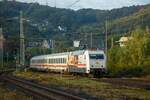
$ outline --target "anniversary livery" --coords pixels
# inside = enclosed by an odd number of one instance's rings
[[[106,57],[103,50],[94,50],[96,51],[90,50],[79,50],[77,51],[76,51],[60,53],[46,55],[36,56],[32,58],[31,57],[30,66],[31,68],[35,68],[41,70],[47,70],[61,72],[81,73],[85,73],[89,74],[91,73],[95,75],[100,75],[106,72]]]

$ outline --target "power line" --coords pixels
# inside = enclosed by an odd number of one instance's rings
[[[48,7],[48,0],[46,0],[46,4]]]
[[[56,7],[57,1],[55,0],[55,9]]]
[[[82,0],[76,0],[76,1],[72,3],[72,4],[67,7],[70,8]]]
[[[36,3],[32,3],[26,11],[25,13],[24,11],[24,15],[27,15],[34,5]],[[33,1],[37,2],[34,0],[33,0]]]

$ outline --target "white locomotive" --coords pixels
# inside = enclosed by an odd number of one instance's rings
[[[36,56],[32,58],[31,57],[30,66],[32,68],[34,68],[42,70],[47,70],[61,72],[65,72],[82,73],[87,73],[87,74],[91,73],[95,75],[101,75],[101,74],[106,72],[106,57],[103,50],[98,50],[94,51],[90,50],[77,50],[79,51],[75,51],[69,52],[59,53],[47,55]]]

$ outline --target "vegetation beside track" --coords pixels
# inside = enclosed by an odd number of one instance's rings
[[[129,37],[132,39],[129,39],[125,46],[121,47],[117,45],[114,46],[108,50],[108,70],[109,76],[120,77],[128,77],[139,76],[150,75],[150,41],[150,29],[148,27],[144,30],[140,29],[142,28],[137,27],[134,31],[131,31],[128,36]]]
[[[21,93],[16,91],[17,90],[12,90],[8,89],[8,87],[2,83],[0,83],[0,100],[32,100],[32,97],[25,96],[25,95]]]
[[[33,80],[36,82],[37,82],[48,85],[48,86],[55,87],[62,89],[66,91],[72,91],[75,93],[81,94],[86,93],[84,94],[90,95],[99,99],[104,98],[104,99],[115,100],[132,99],[139,99],[148,100],[150,99],[149,94],[150,96],[150,92],[149,90],[139,89],[140,88],[119,87],[121,86],[117,87],[115,85],[115,87],[108,83],[94,81],[90,79],[91,78],[77,76],[56,74],[49,73],[33,72],[15,72],[14,75],[25,78]]]

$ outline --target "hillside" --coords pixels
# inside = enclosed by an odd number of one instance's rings
[[[143,27],[141,28],[150,27],[150,6],[146,7],[141,9],[137,12],[129,16],[126,16],[112,21],[110,25],[110,29],[112,33],[128,32],[128,30],[132,30],[138,26],[139,26]]]
[[[103,33],[104,31],[104,25],[106,18],[107,18],[110,23],[111,24],[109,28],[110,28],[109,33],[113,33],[117,31],[119,25],[121,27],[120,30],[116,32],[119,33],[126,32],[131,29],[131,25],[137,26],[142,25],[143,27],[146,26],[150,26],[148,22],[150,17],[149,9],[150,5],[140,6],[122,7],[124,8],[109,10],[101,10],[87,9],[83,9],[76,11],[68,9],[63,9],[40,5],[37,3],[31,4],[33,3],[23,3],[12,1],[0,1],[0,26],[3,27],[5,37],[6,36],[18,36],[19,30],[19,20],[9,20],[15,17],[18,17],[21,9],[24,13],[24,18],[28,21],[24,21],[24,26],[25,36],[28,37],[50,37],[56,35],[54,34],[67,33],[77,33],[75,32],[83,33],[87,33],[91,32],[96,33]],[[142,15],[142,22],[140,22],[140,21]],[[122,27],[125,27],[125,29],[123,28]]]

